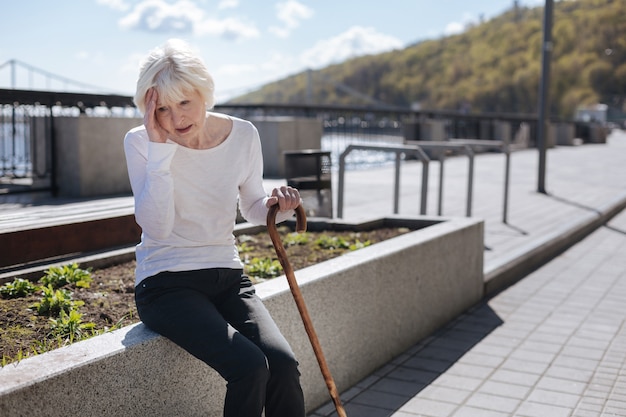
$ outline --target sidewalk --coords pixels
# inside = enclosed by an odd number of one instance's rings
[[[626,212],[622,212],[606,225],[522,281],[468,312],[446,327],[342,394],[348,416],[369,417],[391,416],[396,417],[422,416],[437,417],[503,417],[507,416],[556,417],[626,416]],[[311,416],[328,416],[334,409],[330,404],[314,412]]]
[[[507,417],[583,417],[626,416],[626,211],[622,211],[603,226],[522,280],[479,305],[354,386],[344,390],[342,396],[348,417]],[[538,153],[529,150],[513,155],[512,192],[509,226],[502,224],[495,201],[499,200],[495,173],[493,195],[481,185],[492,173],[480,167],[489,156],[479,158],[476,169],[478,194],[473,215],[485,218],[485,268],[513,254],[523,256],[524,248],[533,247],[547,235],[565,233],[585,217],[601,215],[603,210],[626,197],[626,135],[621,132],[611,136],[608,144],[556,149],[548,151],[547,195],[536,193],[533,159]],[[337,415],[330,403],[312,413],[310,417]],[[357,200],[356,177],[346,182],[353,191],[346,201]],[[351,204],[348,214],[380,209],[373,205],[368,209]],[[416,202],[403,206],[401,213],[418,206]],[[443,214],[462,215],[454,206]],[[450,193],[459,192],[459,186],[450,185]],[[364,198],[377,194],[373,189]]]

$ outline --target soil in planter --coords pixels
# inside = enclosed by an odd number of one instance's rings
[[[130,325],[139,321],[134,303],[134,275],[135,261],[91,271],[92,281],[89,288],[72,288],[72,299],[85,302],[78,310],[82,314],[82,323],[94,323],[97,331]],[[0,298],[0,359],[4,365],[35,354],[69,344],[68,340],[51,337],[50,319],[46,316],[40,316],[32,306],[41,299],[41,290],[26,297],[10,299]],[[338,232],[330,231],[310,232],[300,235],[293,233],[286,227],[280,227],[279,232],[288,255],[291,266],[296,270],[333,258],[352,250],[388,239],[410,231],[406,228],[381,228],[369,231],[357,232]],[[267,279],[249,271],[252,266],[260,264],[258,260],[278,261],[267,232],[253,235],[243,235],[236,237],[241,257],[246,264],[246,271],[256,283]]]

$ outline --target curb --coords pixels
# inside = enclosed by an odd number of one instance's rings
[[[574,221],[535,241],[485,265],[484,272],[484,279],[485,283],[484,294],[488,298],[493,296],[517,282],[527,275],[545,264],[596,230],[626,208],[626,192],[613,201],[586,215],[581,219]]]

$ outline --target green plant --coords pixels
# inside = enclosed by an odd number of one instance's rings
[[[254,248],[246,242],[242,242],[241,244],[237,245],[238,252],[241,253],[245,253],[250,252],[254,250]]]
[[[245,267],[246,273],[252,276],[263,278],[269,278],[276,277],[282,274],[282,267],[278,260],[273,260],[269,258],[254,258],[248,262]]]
[[[349,249],[352,251],[364,248],[371,245],[371,241],[368,240],[364,242],[362,242],[357,239],[355,242],[349,245]]]
[[[54,289],[52,285],[42,287],[42,296],[41,300],[33,305],[39,315],[58,316],[63,311],[67,313],[72,309],[77,308],[85,304],[83,301],[75,301],[71,299],[71,294],[69,291],[62,289]]]
[[[62,310],[60,312],[58,319],[51,318],[49,319],[51,327],[50,335],[54,337],[65,339],[69,339],[70,343],[83,339],[92,335],[96,325],[92,322],[82,323],[82,314],[74,309],[70,309],[69,314]],[[83,332],[90,331],[92,332],[87,335]]]
[[[52,339],[45,338],[41,340],[35,341],[30,347],[32,354],[30,354],[26,357],[35,356],[56,349],[60,348],[68,344],[68,339],[64,340],[60,337],[56,337]]]
[[[297,245],[306,245],[309,241],[309,235],[305,232],[303,233],[293,232],[286,235],[283,240],[283,244],[285,247]]]
[[[92,280],[91,275],[91,268],[86,269],[81,269],[77,263],[72,263],[72,264],[60,266],[52,267],[48,269],[40,280],[41,283],[45,286],[52,285],[54,289],[60,288],[70,283],[79,288],[89,288],[90,284]]]
[[[95,323],[82,323],[82,314],[72,308],[67,315],[64,310],[60,314],[59,319],[49,319],[50,325],[50,331],[47,338],[40,340],[34,341],[30,347],[30,351],[25,354],[21,349],[13,356],[2,354],[0,361],[0,368],[12,363],[17,363],[28,357],[38,355],[67,345],[77,341],[83,340],[115,330],[122,328],[125,324],[125,320],[132,320],[133,315],[132,311],[125,315],[116,323],[109,327],[105,327],[101,329],[97,329]]]
[[[24,297],[30,294],[35,292],[39,287],[35,285],[31,282],[27,280],[20,278],[15,278],[13,282],[7,283],[0,287],[0,295],[4,298],[15,298]]]
[[[10,363],[15,362],[19,362],[25,357],[23,353],[22,349],[19,349],[15,357],[13,358],[7,356],[3,354],[1,363],[2,367],[3,367]]]
[[[347,249],[350,247],[350,243],[342,237],[338,236],[333,236],[323,235],[316,239],[315,244],[319,247],[323,249]]]

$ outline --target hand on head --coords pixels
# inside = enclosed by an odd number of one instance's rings
[[[281,186],[281,187],[273,189],[270,197],[267,202],[267,207],[277,204],[279,205],[279,210],[282,211],[292,210],[296,208],[301,204],[301,200],[300,195],[298,190],[292,187],[288,186]]]
[[[146,128],[150,141],[154,142],[165,143],[167,139],[167,132],[160,125],[157,120],[156,115],[158,99],[158,93],[155,88],[149,88],[145,98],[146,108],[144,116],[144,125]]]

